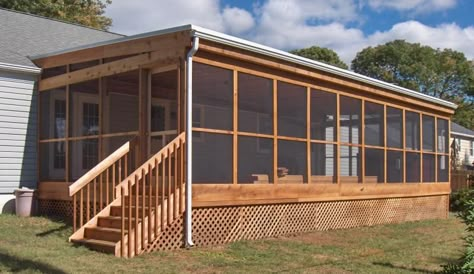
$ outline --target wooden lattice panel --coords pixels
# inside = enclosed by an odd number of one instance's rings
[[[318,230],[339,229],[362,226],[369,226],[381,224],[396,223],[426,219],[447,218],[449,195],[441,196],[434,196],[407,198],[396,198],[365,200],[358,200],[264,205],[218,207],[198,208],[193,209],[193,240],[196,246],[201,246],[223,244],[243,239],[258,239],[288,234]],[[147,251],[164,250],[179,248],[184,246],[183,221],[182,218],[164,231],[159,240],[148,247]]]
[[[46,200],[40,199],[38,202],[38,209],[40,215],[52,216],[61,217],[65,219],[65,221],[70,221],[72,220],[73,212],[73,205],[71,201],[53,200]]]

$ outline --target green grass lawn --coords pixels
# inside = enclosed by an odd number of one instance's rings
[[[463,246],[464,225],[454,215],[446,220],[423,221],[400,224],[332,231],[307,233],[256,241],[243,241],[223,246],[166,252],[158,252],[141,256],[131,259],[122,259],[88,250],[83,247],[76,247],[66,241],[72,229],[62,223],[41,217],[27,218],[20,218],[10,215],[0,215],[0,272],[47,273],[109,273],[114,272],[145,273],[270,273],[417,273],[432,272],[440,269],[440,265],[456,260],[461,254]]]

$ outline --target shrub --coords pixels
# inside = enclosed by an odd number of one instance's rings
[[[460,190],[456,192],[451,193],[450,200],[450,210],[454,212],[462,212],[465,207],[467,202],[471,200],[474,200],[474,189],[463,189],[465,190]]]

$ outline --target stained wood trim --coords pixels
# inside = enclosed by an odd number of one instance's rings
[[[238,172],[238,137],[237,133],[238,129],[238,73],[234,69],[233,74],[233,147],[232,145],[233,151],[233,158],[232,162],[233,166],[232,178],[233,184],[237,184]]]
[[[101,46],[74,51],[38,59],[33,61],[38,65],[44,69],[53,67],[62,66],[67,64],[83,62],[107,58],[130,55],[153,51],[178,48],[181,46],[183,49],[191,43],[190,37],[188,31],[184,31],[171,34],[167,34],[160,36],[149,37],[127,41]]]
[[[70,130],[70,100],[71,94],[70,89],[70,85],[66,85],[66,101],[65,126],[65,181],[69,183],[70,173],[70,142],[69,144]],[[66,65],[66,72],[69,73],[70,71],[70,65]]]
[[[365,151],[365,101],[363,98],[361,101],[361,115],[360,122],[361,130],[360,128],[361,133],[359,137],[360,138],[361,150],[361,170],[360,179],[361,177],[361,182],[364,183],[365,181],[365,166],[366,162]]]
[[[383,116],[382,122],[383,120],[383,128],[384,126],[383,133],[383,142],[384,148],[383,146],[384,152],[384,159],[383,163],[384,169],[384,177],[383,179],[384,183],[387,183],[387,163],[388,159],[387,158],[387,146],[388,142],[387,141],[388,137],[387,136],[387,120],[388,122],[387,115],[387,108],[386,104],[383,105],[384,109]]]
[[[407,165],[406,160],[406,124],[405,120],[406,116],[406,110],[404,109],[402,109],[402,139],[403,157],[403,183],[406,183],[406,169]]]
[[[385,103],[389,106],[397,108],[404,108],[411,111],[420,112],[440,117],[445,119],[449,119],[449,116],[454,112],[451,110],[443,111],[437,106],[421,100],[422,104],[418,106],[408,102],[405,100],[398,101],[391,98],[385,98],[382,100],[377,97],[385,97],[381,95],[381,91],[375,90],[373,94],[365,95],[359,95],[353,92],[347,91],[348,88],[343,87],[337,88],[329,87],[322,85],[320,81],[314,81],[314,79],[302,80],[303,79],[295,80],[295,76],[290,75],[283,77],[270,72],[264,72],[267,68],[263,67],[260,71],[249,69],[237,64],[230,64],[223,61],[209,59],[198,55],[198,56],[193,57],[193,62],[196,62],[210,65],[245,73],[270,79],[274,79],[297,85],[306,86],[328,92],[339,94],[350,97],[364,100],[380,104],[381,102]],[[423,111],[418,107],[429,109],[429,111]],[[393,95],[393,92],[389,93]]]
[[[277,80],[273,78],[273,182],[274,184],[278,184],[278,138],[277,140],[278,132],[278,122],[277,124],[278,114],[277,85]]]
[[[100,77],[104,77],[138,69],[142,66],[148,64],[160,62],[165,65],[177,62],[179,54],[174,51],[160,51],[156,52],[146,53],[95,66],[67,73],[57,76],[45,79],[39,81],[39,91],[43,91],[67,85],[95,79]]]

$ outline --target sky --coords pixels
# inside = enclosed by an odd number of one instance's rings
[[[359,51],[369,46],[374,46],[398,39],[442,49],[449,48],[463,52],[468,59],[474,59],[474,0],[256,0],[114,0],[106,9],[106,15],[113,19],[112,31],[128,35],[135,34],[188,24],[193,24],[283,50],[299,49],[315,45],[332,49],[337,52],[343,61],[349,64]]]

